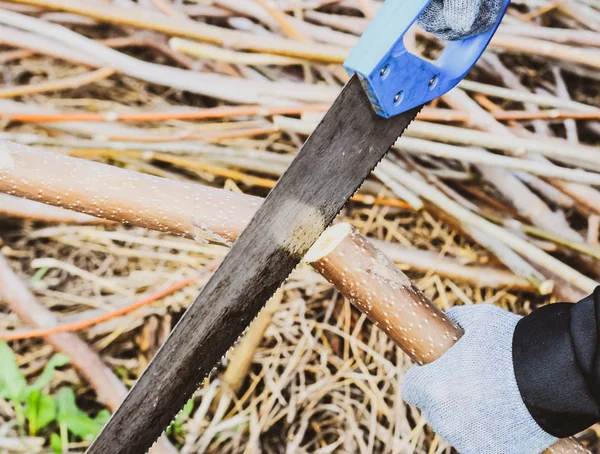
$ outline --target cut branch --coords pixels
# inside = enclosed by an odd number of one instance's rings
[[[460,328],[452,323],[382,252],[378,250],[348,223],[339,223],[326,231],[305,256],[305,260],[317,270],[360,310],[364,313],[415,361],[420,364],[431,362],[438,358],[462,336]]]
[[[218,240],[228,243],[234,242],[263,200],[257,197],[165,179],[86,160],[69,157],[3,141],[0,145],[0,192],[127,224],[191,238]],[[434,271],[452,278],[494,288],[509,288],[532,290],[531,284],[506,271],[491,267],[469,267],[449,258],[433,257],[431,252],[407,248],[394,244],[386,244],[396,261],[422,271]]]
[[[98,218],[57,207],[5,194],[0,194],[0,215],[9,216],[24,219],[53,223],[78,224],[106,224],[112,222]]]
[[[313,246],[304,258],[327,279],[350,301],[417,363],[422,364],[429,363],[440,357],[459,340],[463,333],[424,293],[381,252],[347,223],[340,223],[328,229]],[[584,453],[588,451],[574,440],[564,438],[544,453]]]

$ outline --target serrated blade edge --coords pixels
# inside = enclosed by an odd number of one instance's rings
[[[275,186],[198,297],[186,312],[126,398],[88,450],[87,454],[143,454],[148,450],[210,372],[234,343],[336,215],[418,113],[420,107],[386,120],[375,113],[357,78],[353,76],[284,174]]]

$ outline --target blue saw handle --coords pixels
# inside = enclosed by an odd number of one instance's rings
[[[419,16],[430,0],[386,0],[380,10],[346,60],[344,66],[349,74],[357,74],[377,114],[387,118],[404,112],[434,99],[446,93],[460,82],[479,58],[489,43],[507,9],[510,0],[505,0],[501,14],[493,28],[482,34],[462,40],[448,42],[440,57],[434,62],[424,60],[407,51],[403,41],[404,35]]]

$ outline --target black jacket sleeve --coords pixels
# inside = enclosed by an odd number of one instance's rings
[[[513,339],[513,357],[516,380],[522,397],[533,418],[546,432],[561,438],[573,435],[585,429],[600,420],[600,286],[595,289],[594,293],[576,304],[568,303],[557,303],[542,307],[520,320],[516,327]]]

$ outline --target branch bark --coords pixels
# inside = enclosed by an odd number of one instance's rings
[[[2,215],[43,222],[73,224],[109,224],[112,222],[98,218],[57,207],[40,203],[25,199],[12,196],[5,194],[0,194],[0,215]]]
[[[0,140],[0,192],[126,224],[191,238],[216,240],[228,244],[236,239],[261,203],[261,198],[165,179],[82,159],[73,158]],[[494,288],[512,288],[529,291],[534,290],[530,283],[498,268],[465,266],[455,260],[440,257],[432,253],[388,243],[385,247],[393,254],[397,262],[406,264],[420,271],[435,271],[445,276]]]

